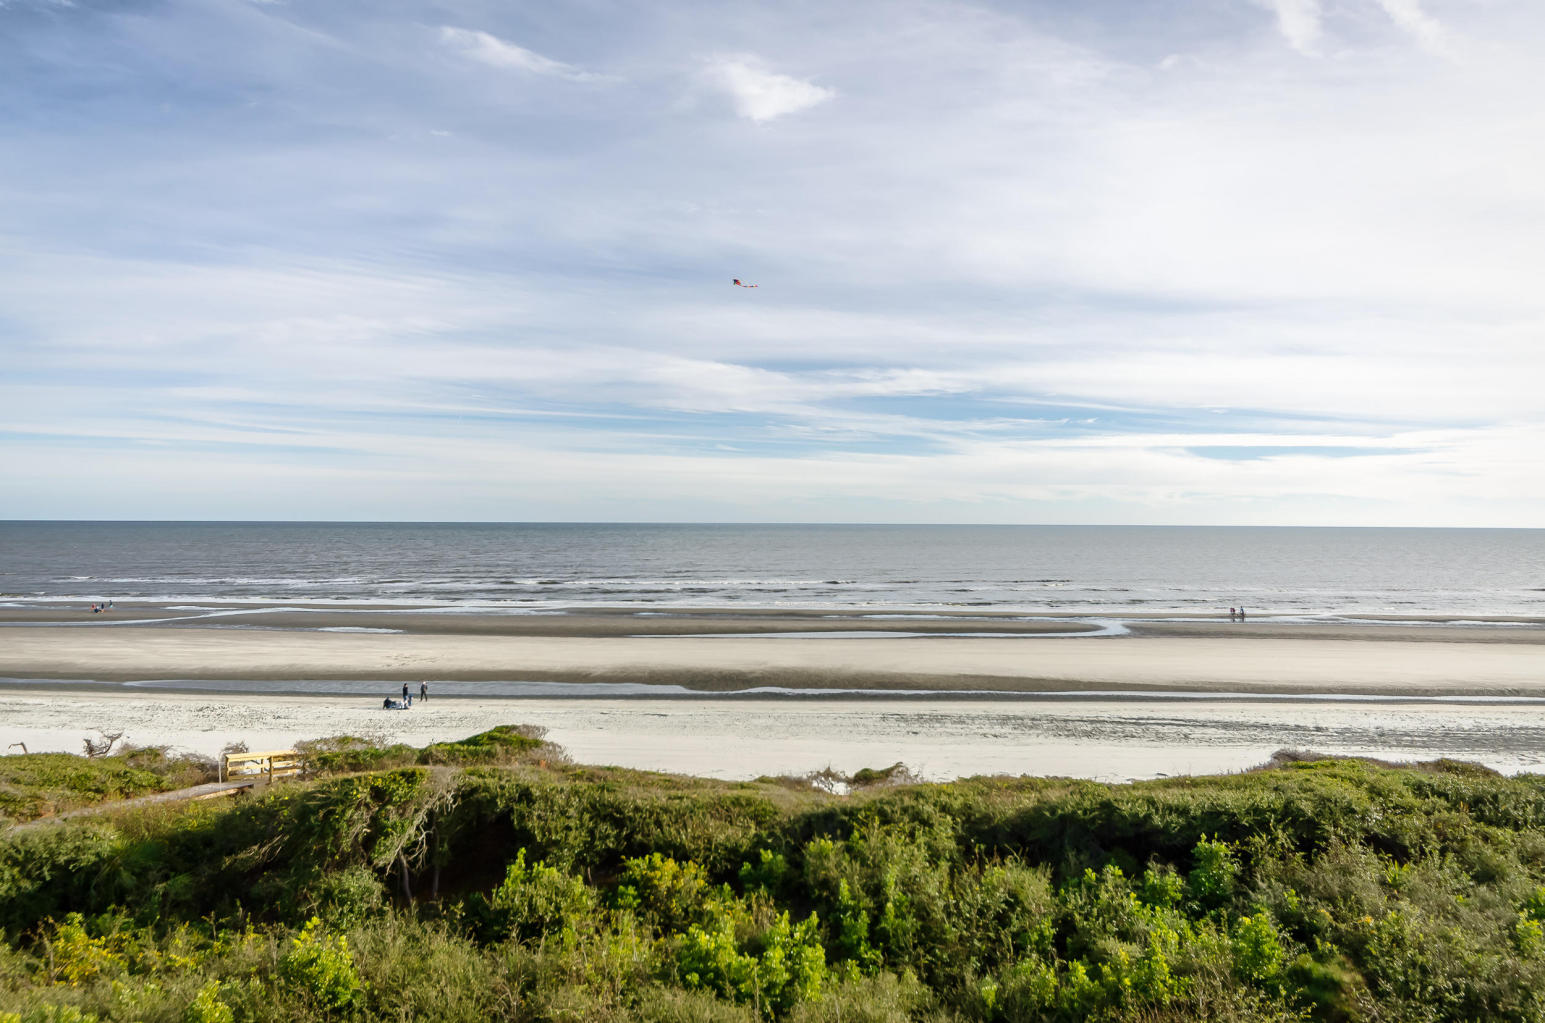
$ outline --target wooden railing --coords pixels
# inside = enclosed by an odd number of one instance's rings
[[[261,776],[269,780],[276,778],[299,775],[303,769],[300,755],[295,750],[231,753],[222,755],[220,781]]]

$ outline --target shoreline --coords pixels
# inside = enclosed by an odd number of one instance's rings
[[[483,682],[436,679],[430,681],[434,700],[517,704],[532,700],[648,702],[687,702],[786,701],[810,705],[871,704],[881,700],[922,704],[940,701],[1014,704],[1071,704],[1121,700],[1136,704],[1297,705],[1347,706],[1545,707],[1545,694],[1494,695],[1442,691],[1436,694],[1291,691],[1221,691],[1150,689],[916,689],[784,687],[768,686],[713,690],[693,689],[667,683],[555,682],[524,680]],[[0,693],[45,697],[54,694],[144,696],[193,696],[330,701],[400,695],[401,679],[179,679],[109,680],[18,678],[0,676]]]
[[[1250,610],[1248,620],[1230,621],[1225,605],[1205,611],[1190,609],[1136,610],[1121,606],[1042,608],[914,606],[910,605],[743,605],[558,603],[539,605],[519,605],[480,601],[460,602],[246,598],[125,599],[102,619],[89,610],[103,598],[12,595],[0,595],[0,625],[34,623],[97,624],[132,616],[169,621],[216,613],[244,620],[269,618],[301,622],[312,616],[332,614],[353,619],[379,615],[383,621],[409,621],[417,628],[488,628],[490,622],[521,629],[517,623],[560,622],[609,622],[656,623],[661,629],[683,620],[740,621],[777,629],[782,622],[843,622],[959,625],[976,621],[998,625],[1116,620],[1138,624],[1188,623],[1234,627],[1282,624],[1369,626],[1545,627],[1545,616],[1504,612],[1444,611],[1383,612]]]
[[[1251,612],[1249,619],[1230,620],[1225,611],[1130,611],[1117,608],[1038,610],[890,607],[764,607],[627,605],[569,605],[535,608],[450,604],[256,600],[128,601],[103,614],[92,614],[89,602],[51,598],[0,598],[0,632],[23,626],[85,628],[120,627],[233,628],[301,631],[351,629],[454,635],[505,635],[610,637],[644,635],[691,635],[705,631],[777,634],[793,631],[908,631],[946,634],[1004,632],[1029,635],[1069,631],[1097,632],[1116,622],[1135,635],[1240,635],[1388,637],[1400,629],[1404,638],[1482,642],[1496,639],[1545,642],[1545,616],[1424,612],[1411,614]]]

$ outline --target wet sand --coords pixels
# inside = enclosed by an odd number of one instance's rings
[[[621,608],[562,614],[481,614],[413,608],[119,606],[98,616],[69,606],[0,609],[0,678],[126,681],[155,679],[354,680],[364,683],[433,680],[657,683],[712,692],[760,686],[947,691],[1098,691],[1453,696],[1545,695],[1545,625],[1514,619],[1463,625],[1436,618],[1382,623],[1162,618],[1110,622],[1027,615],[796,611],[726,612],[684,610],[643,614]]]
[[[156,604],[118,604],[109,614],[93,614],[79,604],[41,602],[34,604],[0,604],[0,627],[34,625],[83,627],[240,628],[292,630],[343,629],[391,630],[423,635],[485,635],[614,638],[641,635],[696,635],[710,633],[783,633],[791,631],[906,631],[950,634],[959,632],[1033,634],[1100,631],[1097,622],[1119,619],[1136,635],[1170,635],[1200,637],[1274,636],[1284,638],[1402,639],[1433,642],[1545,642],[1545,619],[1497,615],[1481,621],[1453,616],[1361,616],[1356,618],[1282,619],[1261,615],[1237,623],[1222,615],[1017,612],[964,610],[882,610],[673,608],[665,610],[591,606],[566,610],[484,611],[445,607],[289,603],[269,606],[242,603]]]
[[[954,612],[845,612],[792,609],[681,609],[646,611],[629,608],[590,607],[564,611],[485,612],[436,608],[290,604],[272,607],[245,605],[119,605],[107,614],[94,614],[73,605],[0,606],[0,625],[36,625],[100,627],[217,628],[233,627],[312,631],[343,628],[400,631],[423,635],[480,635],[612,638],[640,635],[694,635],[704,633],[780,633],[794,630],[887,632],[899,628],[926,632],[987,631],[1026,634],[1098,630],[1098,626],[1060,616]]]

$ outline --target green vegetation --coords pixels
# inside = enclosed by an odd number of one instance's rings
[[[568,765],[533,730],[502,729],[419,751],[337,739],[310,751],[323,776],[222,805],[199,804],[38,824],[0,834],[0,1021],[519,1020],[757,1021],[1278,1020],[1545,1020],[1545,777],[1511,778],[1450,761],[1399,769],[1358,761],[1283,759],[1269,771],[1115,786],[1053,779],[973,779],[947,784],[882,784],[844,797],[782,781],[731,783]]]
[[[330,774],[367,771],[418,765],[441,765],[460,766],[558,762],[568,760],[562,750],[543,739],[544,729],[521,725],[505,725],[457,742],[439,743],[420,749],[401,744],[384,745],[363,737],[341,736],[300,743],[297,748],[308,774]]]
[[[172,756],[160,747],[133,747],[109,756],[85,757],[59,753],[42,753],[0,757],[0,820],[8,823],[34,820],[107,801],[130,798],[185,787],[216,780],[216,762],[192,756]]]

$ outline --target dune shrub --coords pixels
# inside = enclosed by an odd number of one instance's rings
[[[292,941],[291,946],[279,963],[279,975],[290,989],[301,994],[307,1002],[325,1013],[339,1012],[353,1005],[363,995],[363,986],[351,955],[347,938],[343,935],[329,935],[320,918],[312,918]]]
[[[595,892],[579,878],[562,872],[541,862],[527,865],[525,850],[520,850],[514,863],[509,865],[504,880],[485,901],[476,902],[474,912],[480,919],[479,932],[484,941],[539,941],[555,935],[572,946],[581,930],[589,927],[597,902]]]
[[[494,739],[438,758],[284,784],[241,803],[164,808],[0,831],[0,1011],[19,1017],[162,1021],[350,1019],[359,1020],[1117,1020],[1536,1021],[1545,1017],[1545,782],[1444,764],[1412,768],[1299,757],[1248,775],[1111,785],[1050,779],[979,779],[886,787],[842,796],[769,784],[712,781],[562,764],[527,744]]]

